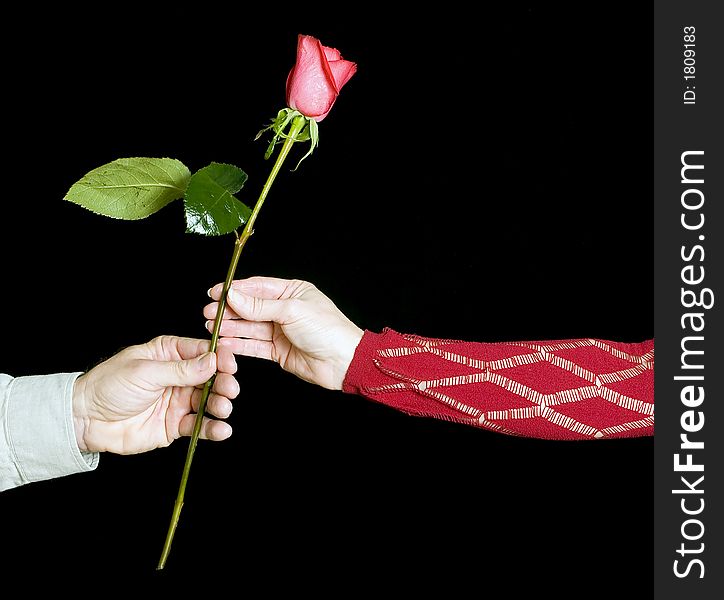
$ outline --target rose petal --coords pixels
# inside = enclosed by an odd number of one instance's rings
[[[337,49],[325,46],[322,45],[325,56],[328,61],[336,61],[342,59],[341,54]]]
[[[355,73],[357,69],[356,63],[344,60],[330,61],[328,64],[334,78],[337,90],[340,91],[343,87]]]

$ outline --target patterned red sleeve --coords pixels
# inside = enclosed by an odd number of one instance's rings
[[[559,341],[484,343],[426,338],[385,329],[381,334],[366,331],[357,348],[344,382],[344,392],[359,394],[412,415],[437,418],[485,428],[507,434],[538,438],[571,440],[578,439],[653,436],[654,422],[654,340],[637,343],[623,343],[592,339],[579,339]]]

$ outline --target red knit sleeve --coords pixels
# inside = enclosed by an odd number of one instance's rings
[[[654,422],[654,340],[637,343],[623,343],[592,339],[579,339],[558,341],[485,343],[425,338],[385,329],[381,334],[366,331],[357,348],[344,382],[344,392],[359,394],[412,415],[431,417],[463,423],[512,435],[550,439],[578,439],[653,436]]]

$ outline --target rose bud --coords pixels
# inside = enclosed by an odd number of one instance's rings
[[[356,72],[357,66],[354,62],[343,60],[339,51],[322,45],[320,41],[312,36],[299,34],[298,40],[296,64],[289,73],[286,86],[286,98],[288,106],[319,123],[327,116],[342,88]]]

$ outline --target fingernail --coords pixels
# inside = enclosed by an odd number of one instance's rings
[[[212,322],[209,320],[208,319],[205,323],[205,327],[208,329],[211,329]]]
[[[213,356],[213,353],[209,352],[198,358],[198,367],[200,371],[205,371],[210,368]]]
[[[207,296],[211,298],[212,296],[211,291],[212,293],[213,287],[212,285],[207,291]]]

